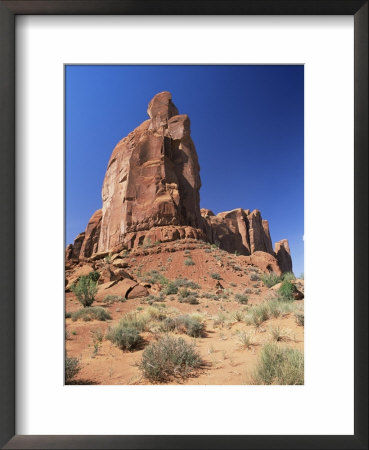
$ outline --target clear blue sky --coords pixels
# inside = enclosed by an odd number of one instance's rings
[[[72,243],[77,234],[84,230],[91,215],[101,207],[101,187],[110,155],[117,142],[147,118],[147,104],[157,92],[170,91],[179,112],[188,114],[191,121],[191,134],[198,153],[202,186],[200,191],[201,207],[212,209],[216,213],[240,207],[247,209],[259,209],[264,219],[268,219],[273,243],[285,237],[290,241],[294,272],[298,275],[303,271],[304,197],[304,66],[144,66],[66,66],[66,243]]]

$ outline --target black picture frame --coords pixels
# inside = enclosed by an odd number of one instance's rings
[[[119,449],[193,449],[197,448],[260,449],[368,449],[368,443],[368,124],[368,1],[362,0],[189,0],[183,1],[161,0],[57,0],[27,1],[0,1],[0,197],[2,208],[0,216],[0,235],[2,256],[0,260],[0,416],[0,445],[7,449],[95,449],[100,448]],[[354,281],[355,354],[354,392],[355,410],[354,435],[344,436],[252,436],[248,435],[226,436],[54,436],[15,436],[15,374],[15,297],[16,289],[15,266],[15,199],[16,195],[15,178],[15,17],[21,14],[81,14],[166,15],[170,14],[205,15],[354,15],[354,78],[355,82],[354,95],[355,128],[354,133],[355,198]]]

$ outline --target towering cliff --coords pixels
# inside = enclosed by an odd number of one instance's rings
[[[205,209],[200,210],[199,190],[201,186],[200,171],[196,150],[190,134],[190,121],[187,115],[179,114],[169,92],[160,92],[149,103],[147,111],[149,118],[119,142],[113,151],[108,164],[102,190],[102,209],[95,212],[88,223],[86,230],[77,237],[73,245],[67,247],[66,258],[70,260],[82,260],[98,253],[118,251],[122,249],[136,247],[146,241],[163,242],[186,238],[199,239],[218,244],[223,250],[249,256],[259,251],[272,255],[282,271],[292,270],[292,263],[287,239],[280,241],[273,250],[268,221],[262,219],[260,212],[241,209],[237,209],[215,215],[212,211]]]

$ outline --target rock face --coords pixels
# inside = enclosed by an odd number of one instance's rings
[[[102,209],[95,212],[89,221],[85,231],[77,236],[73,245],[69,245],[66,250],[66,262],[70,264],[87,259],[95,260],[103,258],[110,252],[117,253],[123,249],[130,249],[143,245],[189,238],[193,239],[206,240],[211,243],[219,243],[221,249],[247,256],[254,256],[265,270],[286,272],[292,270],[292,263],[287,239],[278,242],[273,250],[268,221],[262,219],[260,211],[239,209],[220,213],[216,215],[210,210],[199,208],[200,170],[196,150],[190,134],[190,121],[187,115],[179,114],[169,92],[160,92],[150,101],[147,111],[149,118],[119,142],[113,151],[108,164],[102,188]]]
[[[201,186],[197,154],[190,135],[190,122],[187,115],[178,115],[178,110],[172,102],[170,92],[163,92],[156,95],[151,101],[148,108],[150,119],[146,121],[118,143],[111,156],[103,183],[102,194],[103,203],[101,228],[98,248],[99,252],[106,251],[125,241],[126,234],[149,230],[154,227],[171,225],[201,227],[201,218],[199,204],[199,190]]]
[[[257,251],[265,252],[274,255],[269,229],[268,222],[262,219],[260,212],[255,209],[251,214],[249,210],[237,209],[227,212],[223,212],[216,215],[211,211],[206,209],[202,209],[201,213],[204,220],[204,225],[207,237],[210,242],[218,242],[221,248],[232,253],[237,252],[243,255],[250,255]]]

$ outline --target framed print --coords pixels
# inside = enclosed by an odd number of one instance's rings
[[[1,444],[6,448],[244,448],[367,448],[367,180],[368,130],[367,59],[368,6],[366,2],[254,2],[157,4],[90,1],[1,2],[1,166],[5,210],[2,219],[2,299]]]

